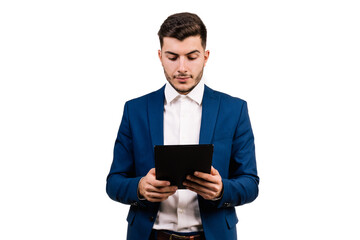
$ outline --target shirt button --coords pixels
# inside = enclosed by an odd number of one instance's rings
[[[178,210],[179,214],[182,214],[184,212],[182,211],[184,210],[180,209]]]

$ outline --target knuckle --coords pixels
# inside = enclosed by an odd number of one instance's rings
[[[216,192],[218,190],[216,186],[213,186],[209,189],[213,192]]]

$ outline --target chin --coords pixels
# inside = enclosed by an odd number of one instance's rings
[[[175,87],[178,87],[176,88],[182,91],[186,91],[192,88],[192,86],[190,85],[179,85]]]
[[[185,93],[186,94],[192,91],[194,87],[189,87],[187,88],[177,88],[176,90],[180,93],[184,94]]]

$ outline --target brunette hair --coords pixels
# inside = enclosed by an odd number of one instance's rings
[[[158,33],[161,48],[163,45],[163,37],[172,37],[177,39],[181,41],[188,37],[193,36],[200,36],[202,45],[205,50],[206,46],[207,31],[205,26],[201,19],[195,14],[186,12],[174,14],[168,17],[162,24]]]

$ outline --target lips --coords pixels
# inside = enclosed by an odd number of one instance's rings
[[[185,83],[192,77],[187,75],[186,75],[184,76],[175,76],[175,79],[180,83]]]
[[[190,77],[183,78],[185,77],[180,77],[182,78],[175,78],[181,83],[186,83],[189,78]]]

